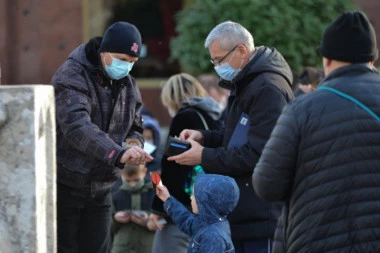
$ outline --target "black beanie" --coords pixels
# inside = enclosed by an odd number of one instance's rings
[[[338,19],[328,26],[323,35],[321,43],[317,50],[321,55],[327,58],[340,61],[355,63],[374,61],[378,58],[378,52],[375,31],[367,18],[363,13],[356,11],[352,12],[344,12]]]
[[[137,28],[133,25],[129,23],[125,22],[116,22],[109,27],[105,32],[98,52],[107,52],[127,54],[135,57],[139,57],[141,50],[141,37],[140,33]]]

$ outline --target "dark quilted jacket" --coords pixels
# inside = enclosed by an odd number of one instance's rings
[[[81,195],[93,197],[109,189],[118,176],[119,170],[116,166],[123,149],[122,145],[126,138],[136,138],[142,141],[142,123],[139,111],[141,104],[141,96],[134,80],[130,75],[118,81],[111,81],[104,72],[99,56],[98,50],[102,37],[97,37],[80,46],[74,50],[66,61],[57,71],[53,77],[51,84],[54,86],[56,102],[57,136],[57,161],[58,165],[57,180],[59,184],[74,189]]]
[[[258,195],[267,200],[274,201],[282,200],[286,202],[275,236],[274,252],[300,253],[343,252],[380,252],[380,123],[354,103],[333,93],[323,90],[318,90],[310,94],[301,96],[284,109],[256,167],[253,176],[253,185]],[[335,70],[326,77],[322,85],[337,89],[354,97],[372,109],[376,114],[380,115],[380,77],[377,71],[365,64],[355,64]]]

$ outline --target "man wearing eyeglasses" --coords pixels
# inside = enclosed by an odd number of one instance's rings
[[[189,165],[201,164],[206,173],[211,173],[227,175],[235,178],[240,190],[240,198],[237,206],[229,217],[232,236],[236,252],[270,252],[272,241],[281,207],[281,203],[276,204],[265,202],[256,195],[252,186],[251,176],[254,168],[284,106],[293,99],[293,94],[291,89],[292,75],[290,68],[280,53],[275,49],[262,46],[255,48],[252,35],[240,24],[228,21],[216,26],[209,34],[205,42],[205,46],[209,51],[214,68],[221,79],[219,85],[231,91],[228,103],[228,111],[225,128],[222,132],[210,131],[185,130],[180,134],[180,139],[190,141],[193,148],[180,155],[171,157],[167,160],[174,160],[178,163]]]

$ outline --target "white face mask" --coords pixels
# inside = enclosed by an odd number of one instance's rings
[[[228,100],[227,102],[227,96],[222,96],[219,101],[219,103],[218,103],[220,108],[223,110],[226,108]]]
[[[171,118],[173,118],[176,114],[176,112],[174,110],[170,109],[168,109],[168,112]]]
[[[149,140],[145,140],[144,143],[148,143],[154,145],[153,141]]]

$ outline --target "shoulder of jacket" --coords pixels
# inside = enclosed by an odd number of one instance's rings
[[[196,115],[197,113],[195,108],[189,107],[185,107],[187,108],[183,108],[179,110],[175,116],[178,116],[182,118],[182,117],[186,117],[192,115]],[[200,111],[199,109],[198,111]]]
[[[86,72],[90,73],[84,66],[77,61],[69,58],[66,61],[61,67],[59,73],[62,75],[67,77],[79,75],[79,76],[83,76],[83,73]]]

